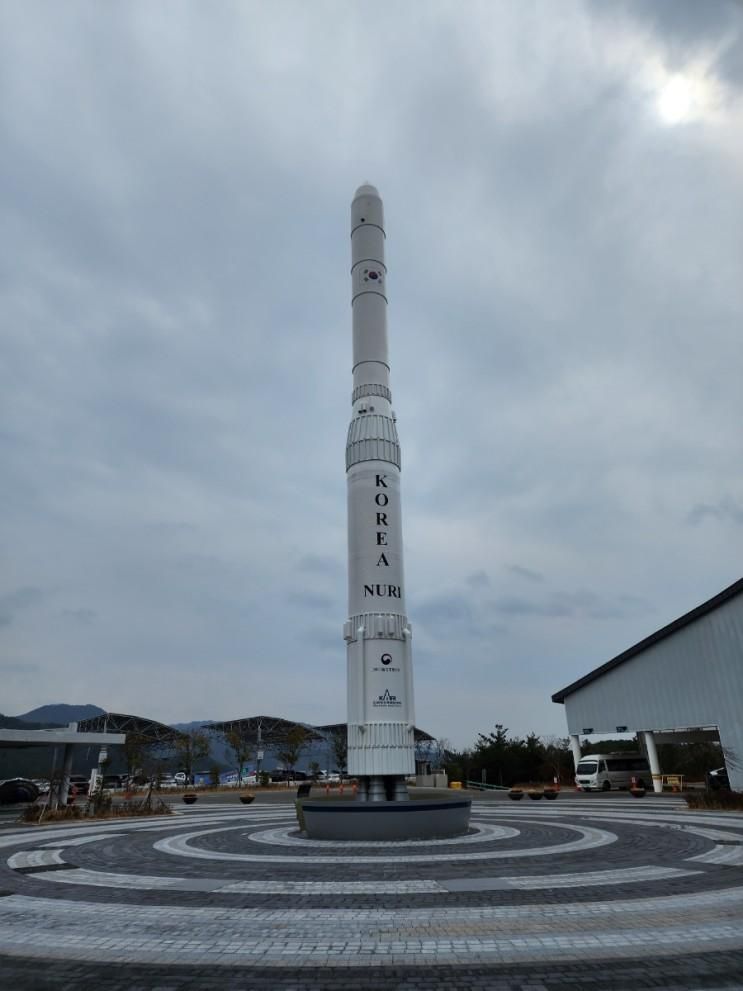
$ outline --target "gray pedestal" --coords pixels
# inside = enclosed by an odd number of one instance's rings
[[[464,835],[468,831],[471,806],[469,799],[442,799],[426,801],[334,802],[302,801],[302,808],[307,834],[314,839],[357,841],[427,839]]]

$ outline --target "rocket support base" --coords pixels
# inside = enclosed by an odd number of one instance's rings
[[[357,801],[366,802],[409,801],[409,796],[405,776],[377,775],[378,776],[361,777],[358,782]]]
[[[356,802],[329,802],[306,799],[300,800],[307,834],[312,839],[358,842],[373,841],[425,840],[459,836],[468,833],[471,808],[470,799],[450,799]]]

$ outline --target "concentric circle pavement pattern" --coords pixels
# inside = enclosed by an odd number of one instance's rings
[[[0,967],[15,987],[74,987],[93,981],[101,987],[382,988],[743,988],[743,815],[690,812],[681,799],[569,796],[557,802],[475,801],[470,834],[440,841],[349,844],[308,840],[299,833],[292,804],[204,804],[164,818],[0,830]]]

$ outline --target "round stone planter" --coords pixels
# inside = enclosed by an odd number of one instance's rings
[[[240,796],[239,795],[240,802],[244,804],[249,804],[253,802],[255,798],[255,796],[251,794],[245,794]]]
[[[520,790],[511,790],[508,794],[510,799],[515,800],[521,800],[524,793]]]
[[[558,796],[559,792],[555,789],[545,789],[544,794],[544,798],[550,800],[555,800]]]
[[[644,797],[646,793],[646,789],[642,788],[635,788],[637,787],[629,789],[632,796],[636,798],[640,798]]]
[[[530,799],[535,800],[539,800],[543,797],[544,793],[539,791],[531,791],[528,793]]]
[[[193,793],[185,793],[182,797],[183,802],[186,804],[194,804],[197,800],[198,796]]]

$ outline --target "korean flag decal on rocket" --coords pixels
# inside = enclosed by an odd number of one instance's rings
[[[383,272],[378,269],[369,269],[365,268],[363,271],[362,281],[366,283],[375,281],[380,288],[383,284]]]
[[[352,273],[352,300],[359,295],[367,293],[378,294],[386,300],[386,270],[383,263],[369,258],[355,266]]]

